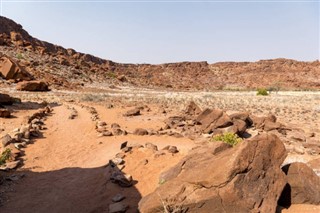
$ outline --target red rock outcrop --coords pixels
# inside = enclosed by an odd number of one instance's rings
[[[32,76],[23,68],[16,62],[11,58],[6,56],[2,56],[0,59],[0,76],[8,80],[10,79],[21,80],[31,80],[32,78]]]
[[[165,208],[169,209],[176,208],[190,212],[206,213],[209,212],[275,212],[278,199],[286,183],[286,178],[280,167],[286,156],[286,151],[282,142],[275,135],[263,134],[241,143],[233,148],[228,148],[225,144],[217,143],[193,150],[179,163],[165,174],[160,175],[165,179],[160,180],[163,184],[157,188],[154,192],[142,198],[139,204],[139,210],[143,213],[150,213],[163,212]]]
[[[26,91],[49,91],[49,88],[47,83],[43,81],[21,81],[23,82],[19,82],[16,87],[17,90]]]
[[[5,51],[11,53],[11,57],[16,56],[19,52],[27,53],[32,62],[26,62],[30,68],[31,74],[38,79],[43,79],[47,81],[52,85],[59,87],[65,87],[78,86],[85,83],[96,82],[105,82],[119,84],[130,84],[138,86],[164,88],[183,90],[203,90],[232,89],[241,90],[245,89],[268,88],[272,90],[287,89],[320,89],[320,85],[318,78],[320,71],[320,61],[306,62],[284,59],[262,60],[255,62],[223,62],[211,64],[204,62],[189,62],[169,63],[156,65],[148,64],[126,64],[113,62],[109,60],[105,60],[91,55],[77,52],[73,49],[69,49],[36,39],[31,36],[18,24],[11,20],[4,17],[0,17],[0,52],[4,46]]]

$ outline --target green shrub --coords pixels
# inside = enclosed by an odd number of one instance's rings
[[[113,72],[108,72],[107,75],[109,78],[116,78],[117,77],[115,73]]]
[[[225,133],[218,135],[214,136],[212,139],[212,141],[221,141],[233,146],[234,146],[243,140],[236,134],[229,132],[225,132]]]
[[[11,154],[11,150],[8,148],[6,149],[1,153],[0,160],[0,166],[5,164],[8,159],[9,159]]]
[[[19,53],[16,55],[16,58],[20,60],[23,59],[24,59],[24,58],[23,54]]]
[[[261,88],[257,90],[257,95],[265,96],[269,95],[268,91],[264,88]]]

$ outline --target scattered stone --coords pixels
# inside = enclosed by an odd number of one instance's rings
[[[247,112],[240,112],[232,114],[229,116],[232,121],[239,120],[245,121],[247,126],[248,127],[252,126],[253,122],[250,118],[249,115],[249,113]]]
[[[113,202],[119,202],[125,199],[125,196],[119,193],[115,195],[112,199]]]
[[[23,82],[19,82],[16,87],[17,90],[26,91],[49,91],[49,88],[47,83],[43,81],[21,81]]]
[[[294,131],[288,131],[287,136],[290,140],[301,142],[306,142],[306,138],[304,134],[304,132],[296,130],[292,130]]]
[[[158,150],[160,151],[155,151],[154,158],[157,158],[161,156],[166,155],[166,153],[162,150]]]
[[[170,153],[175,154],[173,153],[178,153],[179,152],[176,146],[171,146],[169,145],[165,147],[164,146],[163,150],[166,150]]]
[[[144,135],[148,135],[148,131],[146,129],[140,128],[136,128],[138,129],[135,129],[133,133],[134,135],[138,135],[143,136]]]
[[[117,202],[117,203],[110,204],[109,207],[109,213],[124,213],[128,210],[129,206],[128,205],[121,202]]]
[[[127,146],[121,149],[124,153],[130,152],[132,149],[132,147]]]
[[[13,140],[9,134],[4,135],[1,139],[2,145],[4,147],[5,147],[11,143],[12,143],[14,142],[14,138]]]
[[[121,158],[116,157],[114,158],[113,159],[109,161],[110,165],[114,167],[115,166],[119,165],[124,164],[124,160]]]
[[[157,146],[153,144],[148,142],[148,143],[145,144],[145,148],[150,149],[154,151],[158,151],[158,147]]]
[[[139,108],[134,108],[136,109],[132,109],[126,112],[126,113],[123,115],[128,117],[131,116],[136,116],[141,115],[140,110]]]
[[[97,126],[106,126],[108,124],[106,122],[102,121],[98,121],[97,124]]]
[[[124,174],[120,171],[114,171],[111,175],[110,180],[114,183],[115,183],[122,187],[128,187],[132,186],[133,182],[132,176],[128,174]]]
[[[17,181],[23,178],[24,176],[25,178],[25,174],[15,174],[5,177],[6,180],[11,181]]]
[[[113,135],[127,135],[127,132],[126,131],[119,128],[114,128],[112,129]]]
[[[191,118],[195,116],[197,116],[202,112],[199,106],[193,101],[191,101],[188,105],[184,111],[184,112],[187,116],[191,116]]]
[[[73,107],[71,108],[69,109],[71,109],[71,113],[68,118],[71,119],[75,119],[78,115],[78,111]]]
[[[121,158],[121,159],[125,158],[126,155],[122,152],[118,153],[114,156],[117,158]]]
[[[1,94],[0,92],[0,104],[7,105],[12,105],[15,101],[15,99],[10,96],[6,94]]]
[[[113,136],[112,132],[108,131],[109,130],[105,130],[97,136],[101,137],[106,136],[108,137]]]
[[[15,169],[20,164],[20,160],[16,160],[18,161],[6,162],[7,163],[3,166],[0,166],[0,170],[8,170]]]
[[[11,112],[7,109],[1,109],[0,107],[0,117],[5,118],[10,118],[11,116]]]
[[[115,123],[112,123],[111,126],[111,128],[121,128],[119,124]]]

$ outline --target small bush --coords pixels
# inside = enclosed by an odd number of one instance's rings
[[[116,78],[117,77],[115,73],[113,72],[108,72],[107,75],[109,78]]]
[[[20,54],[19,52],[16,56],[16,58],[20,60],[25,58],[24,57],[21,53]]]
[[[262,88],[261,88],[257,90],[257,95],[265,96],[269,95],[268,91],[266,89]]]
[[[226,133],[214,136],[212,139],[212,141],[221,141],[233,146],[234,146],[243,140],[239,137],[239,136],[235,134],[230,132],[226,132]]]
[[[8,148],[6,149],[1,153],[0,160],[0,166],[5,164],[8,159],[9,159],[11,154],[11,150]]]

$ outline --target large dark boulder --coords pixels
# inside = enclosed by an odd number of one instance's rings
[[[3,105],[12,105],[15,101],[15,99],[10,96],[6,94],[1,94],[0,92],[0,104]]]
[[[166,173],[162,174],[160,182],[163,183],[152,193],[142,198],[139,204],[139,211],[142,213],[151,213],[164,212],[164,208],[168,209],[177,208],[183,211],[202,213],[213,212],[275,212],[278,200],[283,189],[286,183],[285,175],[280,168],[286,156],[286,151],[284,145],[275,135],[269,134],[261,134],[249,140],[244,141],[233,148],[230,148],[222,143],[205,146],[192,150],[184,159]]]

